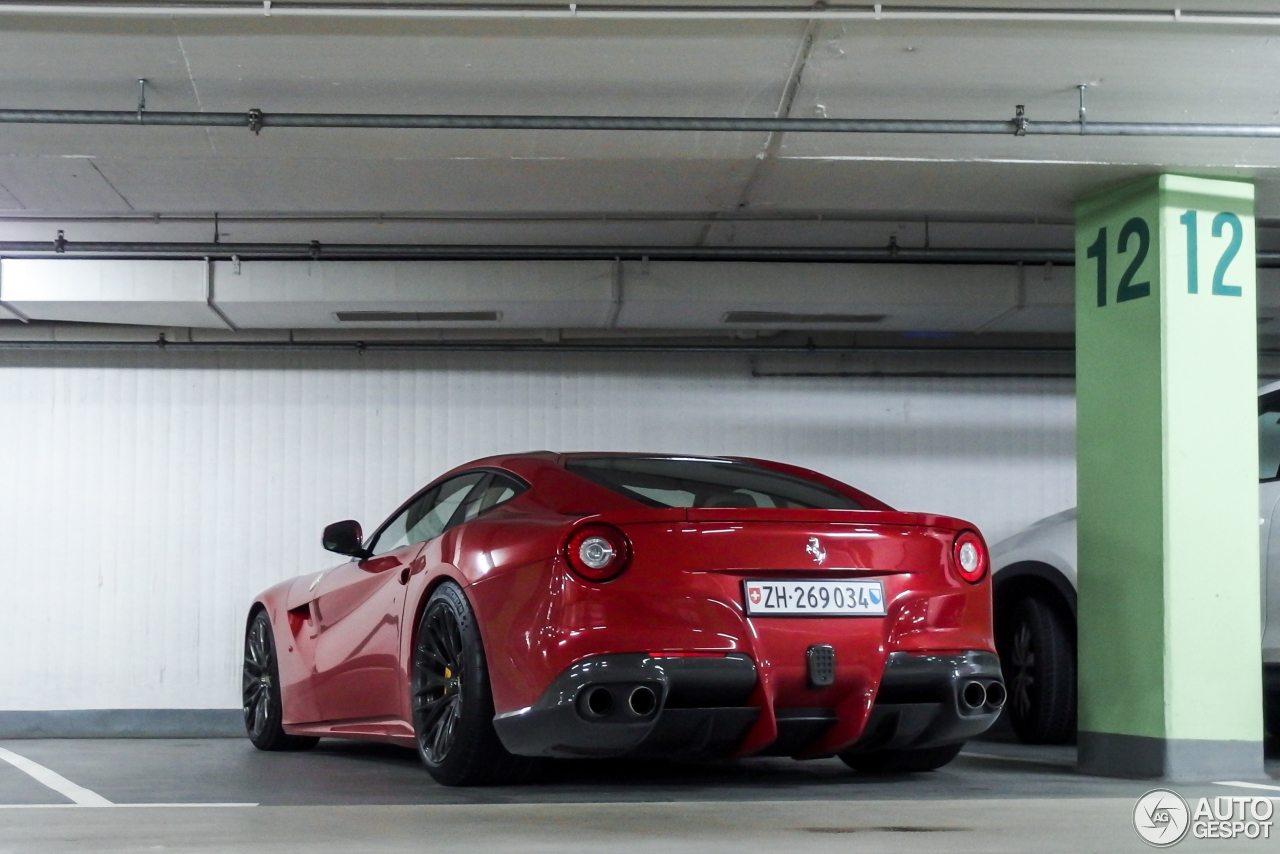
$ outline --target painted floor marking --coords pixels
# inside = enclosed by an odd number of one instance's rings
[[[116,808],[233,808],[258,807],[259,803],[111,803],[90,805],[73,803],[71,804],[0,804],[0,809],[39,809],[62,808],[81,808],[89,806]]]
[[[1272,785],[1246,782],[1242,781],[1222,781],[1213,783],[1216,785],[1245,788],[1275,791],[1280,791],[1280,785]]]
[[[0,759],[24,772],[42,784],[72,801],[78,806],[103,807],[112,806],[112,802],[92,791],[76,784],[48,768],[4,748],[0,748]]]

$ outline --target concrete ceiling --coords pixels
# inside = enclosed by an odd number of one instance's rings
[[[1258,185],[1259,248],[1280,250],[1280,140],[1233,139],[444,130],[221,129],[0,124],[0,240],[52,240],[59,228],[73,240],[303,242],[886,246],[1058,248],[1072,246],[1072,201],[1100,187],[1161,170],[1254,179]],[[162,111],[414,113],[960,119],[1009,119],[1020,104],[1033,119],[1074,121],[1083,82],[1090,120],[1280,124],[1280,26],[1091,22],[806,20],[588,20],[10,15],[0,14],[0,108],[132,110],[139,78],[147,78],[147,109]],[[377,296],[366,269],[359,289],[345,267],[330,270],[336,292],[278,294],[239,269],[190,273],[187,293],[138,296],[139,282],[118,272],[67,282],[64,294],[44,278],[27,295],[11,280],[0,313],[39,321],[14,336],[85,336],[84,323],[134,325],[141,340],[155,340],[143,326],[276,329],[339,335],[343,311],[497,311],[475,334],[548,326],[616,334],[755,334],[726,319],[744,311],[881,315],[884,320],[801,324],[795,329],[972,334],[975,341],[1000,333],[1070,336],[1071,288],[1065,274],[996,268],[937,270],[664,267],[630,263],[591,278],[592,297],[572,306],[531,278],[512,297],[503,265],[471,269],[465,295],[446,293],[453,267],[405,267],[395,296]],[[1223,0],[1195,11],[1275,13],[1273,2]],[[1166,9],[1149,0],[1091,0],[1093,9]],[[1015,8],[1003,0],[947,0],[947,8]],[[1270,318],[1280,298],[1268,271],[1261,303]],[[403,328],[458,330],[467,324],[405,322]],[[787,280],[748,294],[744,281]],[[81,324],[69,332],[38,324]]]
[[[1280,217],[1280,140],[787,135],[770,148],[765,134],[340,130],[131,128],[2,125],[0,129],[0,216],[134,215],[128,222],[8,222],[0,226],[6,239],[45,239],[62,226],[72,239],[208,239],[211,223],[146,219],[152,215],[223,213],[222,239],[586,243],[884,244],[892,233],[904,244],[924,241],[923,219],[930,218],[933,245],[1068,245],[1072,199],[1095,188],[1160,169],[1256,178],[1260,217]],[[1280,28],[1094,24],[842,21],[814,24],[812,47],[804,58],[805,21],[597,21],[236,18],[85,18],[0,16],[0,106],[131,110],[139,77],[148,78],[147,107],[153,110],[510,113],[744,116],[774,116],[798,65],[801,72],[790,116],[1008,119],[1018,103],[1034,118],[1074,119],[1078,83],[1087,83],[1090,119],[1274,123],[1280,115]],[[296,223],[236,220],[246,213],[466,215],[448,222],[401,219]],[[823,212],[869,217],[871,224],[802,217]],[[1236,2],[1204,9],[1267,10],[1270,4]],[[1094,2],[1094,7],[1159,8],[1158,4]],[[523,215],[519,222],[484,222],[485,216]],[[707,223],[699,215],[756,220]],[[639,222],[607,214],[651,214]]]

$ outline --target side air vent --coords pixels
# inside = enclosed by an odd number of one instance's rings
[[[450,311],[428,312],[384,311],[335,311],[335,318],[340,322],[362,323],[369,322],[494,322],[501,320],[501,311]]]
[[[795,313],[762,311],[729,311],[724,317],[724,323],[743,324],[863,324],[880,323],[888,317],[884,314]]]

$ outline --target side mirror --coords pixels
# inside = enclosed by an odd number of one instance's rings
[[[368,556],[362,544],[362,530],[360,524],[354,520],[344,520],[328,525],[324,530],[322,536],[322,544],[324,549],[340,554],[361,558]]]

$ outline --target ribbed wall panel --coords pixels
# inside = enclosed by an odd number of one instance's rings
[[[898,507],[954,514],[978,523],[993,543],[1035,519],[1074,504],[1074,404],[1072,384],[1065,380],[955,379],[753,378],[746,355],[674,355],[347,353],[8,353],[0,354],[0,649],[0,709],[230,708],[238,705],[238,672],[244,613],[252,595],[279,580],[336,563],[318,544],[323,524],[352,516],[371,528],[415,489],[449,467],[486,454],[526,450],[641,450],[761,456],[807,465],[859,486]]]

